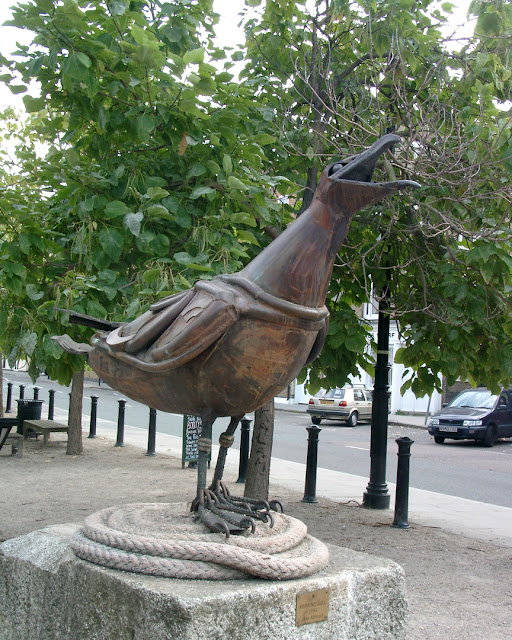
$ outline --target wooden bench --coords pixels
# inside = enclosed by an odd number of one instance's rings
[[[46,447],[50,436],[50,432],[63,432],[68,433],[69,426],[50,420],[24,420],[23,425],[23,435],[26,439],[28,429],[32,429],[32,430],[43,434],[43,447]]]

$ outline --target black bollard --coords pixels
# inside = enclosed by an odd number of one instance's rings
[[[148,445],[146,456],[156,456],[155,448],[156,444],[156,409],[150,408],[149,419]]]
[[[38,387],[34,387],[33,390],[33,398],[34,400],[38,400],[39,398],[39,394],[40,388]]]
[[[396,438],[398,446],[398,454],[397,476],[395,505],[394,520],[391,526],[397,528],[405,529],[409,528],[408,517],[409,476],[410,465],[411,447],[414,441],[407,437]]]
[[[121,399],[117,401],[119,405],[118,413],[117,436],[115,447],[124,447],[124,430],[125,410],[126,400]]]
[[[317,463],[318,441],[319,435],[321,428],[315,425],[312,425],[306,428],[309,434],[308,439],[307,462],[306,467],[305,492],[302,501],[308,503],[314,503],[318,502],[316,495]]]
[[[21,384],[19,386],[19,400],[24,399],[25,385]]]
[[[7,386],[7,395],[6,410],[5,408],[6,413],[10,413],[11,409],[12,399],[12,391],[13,383],[8,381]]]
[[[246,479],[249,456],[250,448],[250,425],[252,420],[245,417],[241,419],[241,438],[240,443],[239,466],[239,475],[236,483],[245,483]]]
[[[51,389],[49,391],[49,401],[48,416],[48,420],[53,421],[54,417],[55,395],[55,390]]]
[[[90,428],[88,438],[96,438],[96,430],[97,412],[98,396],[95,395],[91,395],[91,401],[90,424]]]

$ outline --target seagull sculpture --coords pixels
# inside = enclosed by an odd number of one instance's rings
[[[398,136],[389,133],[349,161],[330,164],[323,172],[310,207],[239,273],[218,276],[212,280],[196,282],[192,289],[160,300],[134,321],[123,324],[87,318],[71,312],[70,321],[99,328],[89,344],[76,343],[67,335],[54,337],[64,350],[86,356],[90,365],[111,387],[136,400],[159,410],[201,416],[202,424],[199,452],[197,493],[191,507],[212,531],[237,532],[254,527],[254,519],[271,520],[268,504],[230,496],[221,481],[227,450],[232,443],[235,430],[242,416],[264,405],[296,378],[301,369],[319,355],[326,337],[329,316],[325,301],[335,257],[345,237],[354,213],[403,188],[420,186],[415,182],[407,180],[378,183],[370,182],[379,156],[401,141]],[[216,417],[231,416],[230,425],[220,438],[220,450],[212,485],[207,489],[207,461],[211,448],[210,429]],[[277,509],[278,502],[269,505]]]

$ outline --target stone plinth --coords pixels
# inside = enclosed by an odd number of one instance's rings
[[[405,637],[407,610],[403,570],[391,561],[337,547],[329,547],[330,561],[329,567],[312,577],[279,582],[253,578],[229,581],[183,580],[141,575],[104,568],[78,559],[67,542],[77,531],[79,525],[59,525],[9,540],[0,545],[0,640],[298,640],[399,640]],[[296,626],[297,595],[328,590],[328,619]]]

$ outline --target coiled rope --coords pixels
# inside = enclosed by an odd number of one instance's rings
[[[144,574],[186,579],[230,580],[251,576],[272,580],[287,580],[310,576],[328,565],[328,551],[324,544],[308,535],[306,526],[297,519],[281,514],[275,514],[276,523],[273,530],[263,523],[258,524],[255,535],[246,533],[225,539],[222,534],[207,531],[203,524],[196,522],[185,503],[163,504],[162,503],[128,505],[106,509],[89,516],[81,529],[70,542],[76,555],[92,563],[111,568]]]

